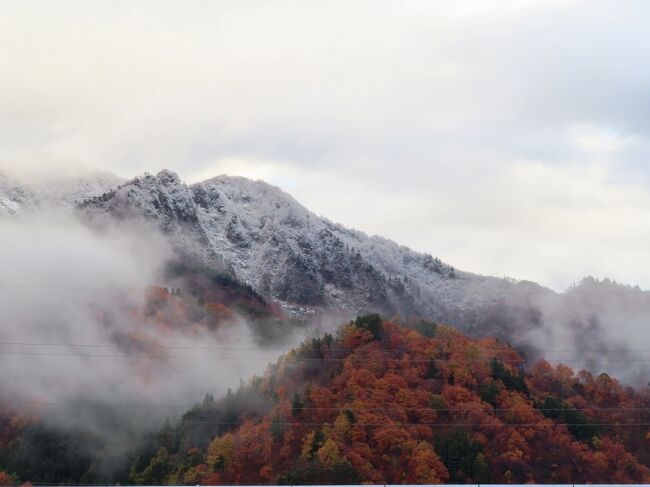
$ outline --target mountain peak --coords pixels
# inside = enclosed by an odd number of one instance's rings
[[[141,216],[157,225],[170,240],[177,252],[195,264],[229,272],[259,293],[280,303],[290,314],[305,317],[327,315],[333,322],[370,311],[379,311],[391,316],[395,314],[453,318],[454,309],[492,301],[516,285],[496,278],[479,276],[459,271],[428,254],[421,254],[383,238],[373,237],[331,222],[314,214],[281,189],[265,182],[237,176],[222,175],[186,186],[174,171],[162,170],[154,176],[148,174],[128,182],[106,197],[96,198],[84,205],[83,211],[100,215],[111,214],[119,219]]]
[[[180,184],[181,182],[180,178],[177,173],[167,169],[163,169],[157,173],[156,178],[165,184]]]
[[[303,209],[306,213],[308,211],[289,194],[280,188],[263,180],[257,179],[252,179],[241,176],[222,174],[204,181],[193,184],[192,187],[206,187],[213,186],[227,192],[233,197],[244,198],[245,202],[249,202],[253,200],[259,201],[272,199],[276,202],[281,201],[287,204],[295,205]]]

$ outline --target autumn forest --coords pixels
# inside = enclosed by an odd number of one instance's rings
[[[107,467],[99,467],[112,453],[96,439],[80,433],[56,431],[35,417],[8,410],[0,422],[0,484],[20,481],[89,483],[108,480],[139,484],[230,484],[483,483],[579,483],[602,482],[625,483],[650,482],[650,390],[630,387],[605,374],[596,375],[541,360],[531,364],[509,345],[493,338],[471,339],[449,326],[419,321],[400,324],[367,314],[339,328],[335,333],[308,340],[269,366],[265,374],[256,376],[218,399],[208,394],[176,423],[168,422]]]

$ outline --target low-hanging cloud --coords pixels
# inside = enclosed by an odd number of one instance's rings
[[[147,290],[151,285],[163,282],[161,273],[170,254],[162,238],[154,232],[147,232],[140,228],[127,231],[105,226],[101,231],[92,229],[69,217],[42,214],[15,220],[0,220],[0,239],[3,243],[0,259],[0,307],[2,314],[0,333],[0,400],[24,414],[31,410],[44,419],[55,424],[95,429],[104,435],[109,431],[103,421],[107,414],[118,423],[111,426],[112,434],[121,429],[156,427],[164,417],[176,418],[207,393],[219,396],[254,374],[263,372],[267,364],[278,355],[278,351],[260,352],[251,330],[243,319],[235,319],[220,330],[189,333],[171,327],[163,332],[147,328],[132,312],[142,308]],[[150,347],[140,346],[144,338]]]
[[[583,369],[595,374],[607,373],[631,385],[645,387],[650,370],[650,338],[647,333],[647,324],[650,320],[650,292],[606,280],[602,281],[590,277],[566,292],[558,293],[534,286],[515,288],[499,302],[478,311],[476,318],[476,327],[470,327],[470,332],[482,336],[493,334],[522,350],[531,365],[543,358],[554,364],[565,364],[577,371]]]

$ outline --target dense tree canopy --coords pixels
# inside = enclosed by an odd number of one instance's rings
[[[160,482],[196,484],[223,483],[314,483],[565,482],[650,482],[648,428],[628,426],[648,423],[649,392],[633,390],[606,376],[595,377],[584,371],[575,374],[569,367],[541,362],[525,374],[524,361],[514,349],[493,339],[472,340],[449,327],[418,324],[417,331],[371,316],[361,317],[340,330],[337,336],[311,340],[282,358],[263,378],[255,379],[245,390],[271,402],[264,413],[238,410],[238,425],[215,437],[206,445],[187,445],[164,457],[167,476],[155,478]],[[144,470],[134,472],[133,481],[162,459],[159,450]],[[199,463],[188,462],[191,450]]]
[[[598,483],[650,482],[650,391],[631,388],[604,374],[596,375],[541,361],[531,367],[513,348],[492,338],[470,339],[449,326],[420,323],[408,328],[372,315],[360,318],[339,329],[337,334],[311,339],[270,366],[266,374],[217,399],[208,395],[173,426],[169,424],[131,451],[111,481],[145,484],[312,484],[481,482]],[[87,445],[95,445],[97,438],[87,439],[82,449],[79,438],[48,430],[30,418],[13,417],[0,423],[0,481],[103,482],[108,478],[94,475],[97,459]]]

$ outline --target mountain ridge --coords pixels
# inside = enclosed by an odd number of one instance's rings
[[[147,174],[128,181],[101,197],[93,198],[79,205],[82,212],[92,220],[100,220],[109,214],[120,220],[142,218],[151,222],[169,236],[175,248],[187,258],[196,260],[208,266],[230,273],[262,294],[278,301],[291,314],[305,317],[324,316],[319,310],[325,309],[339,321],[368,311],[380,311],[388,315],[418,315],[428,318],[447,318],[460,313],[469,305],[487,305],[516,291],[552,292],[534,283],[518,282],[460,271],[430,255],[417,252],[387,239],[347,228],[311,212],[282,190],[265,182],[223,175],[186,186],[173,171],[164,170],[155,175]]]
[[[162,234],[174,251],[175,258],[189,269],[203,269],[235,279],[281,308],[284,315],[318,331],[327,331],[356,316],[374,312],[406,321],[422,319],[449,324],[475,337],[496,336],[519,346],[541,350],[574,349],[582,366],[591,369],[610,370],[635,383],[642,381],[647,367],[640,364],[633,368],[592,351],[606,349],[625,355],[626,349],[650,346],[643,331],[650,317],[650,292],[607,281],[585,280],[561,294],[533,282],[478,275],[456,269],[430,254],[417,252],[382,237],[368,235],[315,215],[284,191],[265,182],[224,175],[187,185],[173,171],[163,170],[155,175],[147,174],[122,182],[80,201],[63,203],[63,209],[71,209],[80,221],[93,227],[124,225],[124,231],[140,233],[146,226]],[[25,206],[23,213],[40,210],[39,205]],[[174,286],[178,283],[162,281],[156,284]]]

